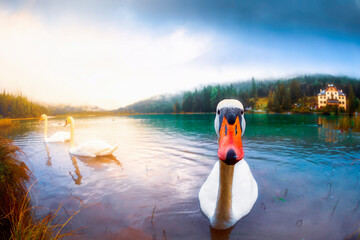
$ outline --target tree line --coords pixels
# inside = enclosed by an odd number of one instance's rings
[[[170,98],[160,97],[157,99],[144,100],[126,107],[128,112],[145,113],[152,113],[203,112],[214,112],[218,103],[223,99],[228,98],[233,98],[238,99],[243,103],[244,107],[254,109],[259,98],[266,98],[268,103],[266,107],[268,111],[279,112],[293,110],[294,104],[301,108],[306,108],[313,107],[317,104],[316,97],[320,90],[326,88],[328,84],[333,83],[338,89],[342,89],[347,96],[349,106],[348,111],[353,112],[359,108],[360,88],[360,83],[359,79],[326,75],[312,75],[310,76],[300,76],[295,78],[274,80],[258,81],[253,78],[249,81],[239,82],[223,85],[208,85],[192,91],[187,91],[179,96]]]
[[[113,112],[127,113],[158,113],[201,112],[214,112],[218,103],[223,99],[228,98],[232,98],[239,99],[243,104],[245,108],[256,108],[256,104],[261,97],[267,99],[267,104],[266,109],[269,111],[278,112],[294,110],[294,105],[301,107],[295,110],[307,108],[316,105],[316,97],[320,90],[326,88],[328,83],[333,83],[338,89],[342,89],[347,96],[348,102],[348,112],[352,113],[359,110],[360,87],[360,83],[359,79],[344,77],[340,77],[325,75],[313,75],[309,76],[303,76],[287,79],[260,81],[253,79],[243,82],[236,82],[229,84],[219,85],[208,85],[201,88],[175,95],[161,96],[140,101],[123,108],[118,109]],[[39,116],[43,113],[52,114],[66,114],[70,112],[102,112],[99,108],[60,106],[53,106],[47,107],[34,103],[21,95],[13,95],[4,91],[0,95],[0,117],[35,117]]]
[[[27,97],[21,95],[15,95],[8,93],[7,94],[4,89],[4,91],[0,95],[0,118],[7,117],[17,118],[24,117],[37,117],[44,113],[48,113],[48,109],[45,107],[35,103],[27,99]]]

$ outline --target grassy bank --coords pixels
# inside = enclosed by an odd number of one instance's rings
[[[73,232],[62,234],[63,227],[68,223],[70,219],[79,212],[76,212],[66,220],[62,219],[61,218],[59,213],[60,207],[43,218],[37,218],[36,215],[37,207],[33,207],[29,193],[32,186],[27,187],[31,179],[31,172],[24,162],[19,159],[20,150],[9,140],[0,138],[0,239],[60,239],[66,236],[74,234]]]
[[[0,128],[10,127],[18,125],[20,123],[17,121],[15,121],[11,119],[0,119]]]

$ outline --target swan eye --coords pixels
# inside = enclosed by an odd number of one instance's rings
[[[235,125],[235,132],[236,136],[238,132],[237,128],[237,125]]]
[[[220,115],[220,110],[217,110],[217,114]]]
[[[242,116],[244,113],[244,111],[242,110],[240,112]]]
[[[227,135],[227,125],[225,123],[225,135]]]

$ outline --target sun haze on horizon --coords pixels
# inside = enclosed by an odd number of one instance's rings
[[[207,84],[261,78],[272,78],[303,74],[322,73],[360,77],[360,0],[346,1],[317,1],[306,4],[293,0],[289,1],[281,0],[275,4],[270,4],[264,0],[257,0],[249,2],[219,1],[170,1],[158,0],[150,2],[142,0],[128,1],[50,1],[0,1],[0,88],[14,93],[21,92],[32,100],[52,104],[93,105],[108,109],[115,109],[152,96],[169,93],[174,93]]]

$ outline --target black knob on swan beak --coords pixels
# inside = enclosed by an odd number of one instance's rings
[[[227,151],[225,163],[229,165],[233,165],[239,161],[236,158],[236,154],[234,150],[235,149],[230,149]]]

